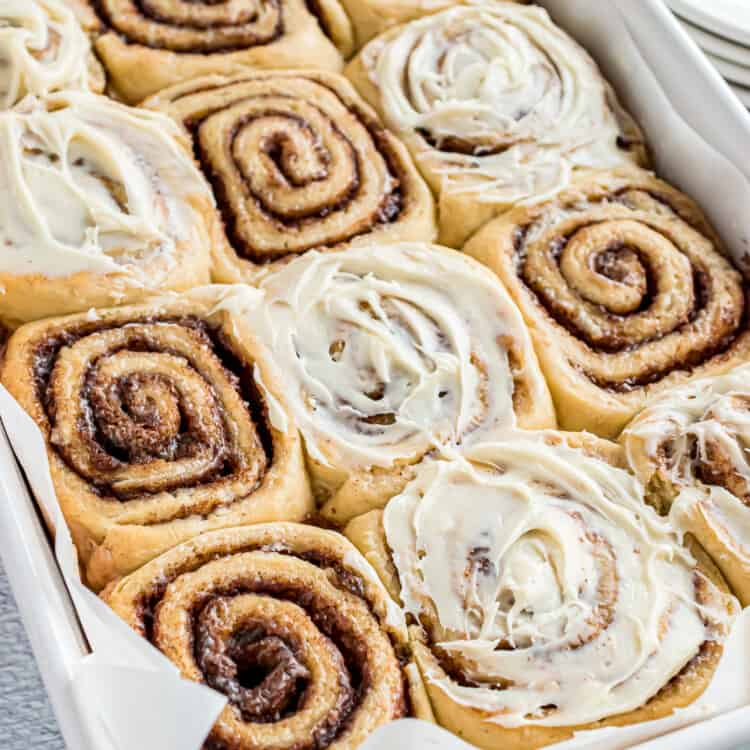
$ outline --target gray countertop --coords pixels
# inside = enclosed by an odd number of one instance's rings
[[[4,571],[0,562],[0,747],[4,750],[66,750],[39,675],[30,647]]]

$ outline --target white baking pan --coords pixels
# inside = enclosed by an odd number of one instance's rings
[[[4,430],[0,426],[0,551],[46,687],[69,750],[196,750],[222,702],[211,692],[190,683],[175,687],[176,675],[118,622],[108,619],[80,589],[66,584],[25,476],[49,510],[49,487],[38,481],[39,453],[22,417],[0,405]],[[661,0],[542,0],[557,22],[587,47],[645,130],[655,155],[659,173],[701,202],[736,257],[750,259],[750,117]],[[746,693],[731,689],[734,710],[642,743],[641,750],[725,750],[750,741],[750,688]],[[366,743],[367,750],[427,747],[453,749],[460,745],[446,735],[415,721],[393,724]],[[643,737],[626,729],[612,731],[603,738],[575,745],[611,749],[635,746]],[[733,646],[740,655],[739,672],[750,672],[750,657],[743,642]],[[62,568],[71,576],[71,555],[62,555]],[[118,646],[108,650],[108,638]],[[86,622],[87,639],[80,621]]]

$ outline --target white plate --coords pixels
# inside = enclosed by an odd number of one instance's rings
[[[727,80],[735,84],[739,84],[745,87],[750,87],[750,68],[738,65],[710,54],[706,53],[707,57],[711,62]]]
[[[741,86],[734,84],[730,83],[730,87],[735,94],[746,107],[750,108],[750,88]]]
[[[745,45],[750,45],[750,2],[746,0],[668,0],[669,6],[680,16],[705,29]]]
[[[741,45],[719,36],[710,33],[680,18],[683,27],[703,51],[726,60],[734,62],[738,64],[750,67],[750,48]]]

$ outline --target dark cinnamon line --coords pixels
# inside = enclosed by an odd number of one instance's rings
[[[745,302],[739,324],[731,335],[725,336],[719,341],[683,359],[670,370],[649,371],[617,383],[599,378],[594,374],[580,367],[581,373],[601,389],[616,393],[626,393],[659,381],[674,372],[689,371],[727,353],[747,329],[750,322],[750,290],[745,289]],[[632,344],[617,343],[609,347],[591,341],[584,331],[579,330],[574,322],[546,305],[524,272],[525,252],[525,242],[532,223],[516,228],[513,238],[514,252],[514,266],[525,287],[538,306],[548,317],[551,323],[556,324],[584,345],[594,354],[601,352],[612,354],[636,351],[644,345],[661,339],[657,336]],[[694,322],[697,316],[705,307],[708,301],[706,272],[693,266],[693,284],[695,303],[686,322],[674,329],[673,333],[679,333]],[[637,248],[631,248],[637,253],[647,272],[648,291],[638,312],[646,310],[652,302],[654,285],[653,275],[647,261]],[[689,223],[662,195],[651,191],[646,191],[650,197],[668,208],[683,220]],[[552,248],[553,257],[558,260],[568,241],[569,237],[559,237],[559,244]],[[615,192],[608,198],[602,198],[599,202],[620,198],[633,188],[628,187]],[[599,304],[599,309],[610,319],[615,320],[620,317]]]
[[[394,185],[390,193],[384,195],[380,208],[370,225],[359,232],[349,234],[345,232],[341,237],[323,247],[332,247],[369,233],[379,224],[396,223],[404,209],[403,186],[409,183],[389,142],[386,130],[355,103],[346,102],[335,90],[313,76],[299,76],[324,88],[333,95],[353,114],[370,135],[377,150],[385,162]],[[215,193],[227,236],[233,248],[244,258],[260,264],[299,254],[298,252],[284,252],[281,247],[278,253],[261,253],[249,246],[236,229],[237,217],[233,215],[226,197],[229,187],[223,177],[212,168],[208,158],[201,147],[197,133],[202,122],[222,108],[217,107],[202,113],[201,117],[188,118],[183,123],[191,134],[195,158]],[[259,209],[273,221],[287,228],[299,227],[345,208],[356,196],[361,188],[360,169],[355,157],[356,151],[344,132],[333,123],[333,127],[348,144],[357,170],[357,176],[350,193],[337,204],[299,219],[291,219],[275,211],[259,196],[248,192],[248,197],[254,200]],[[257,77],[235,80],[228,84],[207,85],[185,92],[174,98],[174,102],[204,93],[230,88],[234,85],[261,80],[275,80],[273,74],[263,78]],[[248,121],[269,115],[280,116],[300,121],[302,120],[286,112],[268,110],[236,123],[230,138],[234,139],[238,130]],[[228,107],[245,101],[256,101],[264,96],[235,98]],[[331,120],[326,112],[316,107],[323,116]],[[321,246],[311,244],[306,250]]]
[[[284,11],[283,0],[266,0],[278,8],[278,18],[273,33],[264,37],[249,31],[242,43],[220,45],[206,49],[192,49],[188,50],[170,47],[168,43],[158,44],[155,40],[135,39],[128,37],[125,31],[121,30],[104,5],[103,0],[88,0],[92,8],[102,23],[110,30],[117,34],[123,42],[142,46],[151,49],[168,51],[180,54],[200,54],[204,55],[232,53],[260,46],[267,46],[279,40],[285,34]],[[140,16],[147,20],[168,27],[173,25],[171,19],[166,18],[146,7],[142,0],[131,0]],[[206,32],[215,29],[233,28],[237,25],[230,20],[225,23],[215,22],[199,26],[193,25],[186,25],[181,28],[198,33]]]
[[[228,381],[234,384],[243,401],[256,428],[269,466],[273,463],[274,456],[272,436],[268,422],[268,408],[263,395],[255,382],[251,367],[244,364],[232,350],[231,344],[218,328],[212,328],[207,322],[195,317],[160,317],[145,315],[122,324],[116,322],[86,321],[78,324],[75,329],[63,328],[54,337],[43,340],[35,350],[32,374],[38,401],[43,407],[50,431],[55,427],[56,409],[53,390],[49,385],[55,362],[61,349],[95,333],[122,327],[150,324],[175,324],[195,329],[205,335],[214,355],[218,358],[224,368]],[[80,430],[91,437],[106,454],[111,447],[96,424],[96,419],[91,409],[87,387],[89,380],[88,374],[79,397],[83,400],[86,423],[78,426]],[[206,476],[197,486],[208,484],[220,477],[229,476],[236,470],[231,456],[217,473]],[[104,499],[121,502],[122,500],[111,493],[106,484],[99,485],[86,480],[90,490]],[[55,448],[57,454],[69,469],[78,476],[78,472],[64,453]],[[89,363],[88,372],[97,366],[98,359]],[[147,496],[154,493],[144,491],[138,496]],[[150,346],[144,346],[144,351],[155,351]],[[208,383],[209,388],[215,394],[212,384]],[[159,347],[158,351],[168,351]]]

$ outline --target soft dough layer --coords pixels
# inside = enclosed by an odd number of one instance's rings
[[[0,113],[0,256],[0,318],[11,324],[98,307],[138,301],[157,290],[182,290],[209,281],[212,242],[220,229],[209,190],[185,148],[176,125],[164,115],[128,108],[95,94],[65,91],[42,100],[28,99],[18,109]]]
[[[722,373],[750,358],[746,284],[699,207],[673,187],[641,170],[582,174],[570,189],[542,204],[514,209],[486,226],[468,244],[464,250],[494,270],[517,302],[528,324],[563,427],[573,430],[588,430],[605,437],[616,437],[649,397],[701,376]]]
[[[577,730],[656,719],[694,701],[709,683],[722,651],[722,642],[738,610],[721,577],[696,544],[692,555],[680,545],[670,526],[643,502],[643,487],[624,468],[616,446],[589,436],[549,433],[521,433],[501,442],[478,445],[467,451],[466,460],[427,461],[418,468],[415,479],[385,508],[381,524],[405,611],[418,622],[411,633],[417,658],[438,722],[483,748],[535,748],[568,738]],[[383,568],[383,548],[364,532],[367,521],[357,520],[353,537],[371,561]],[[394,580],[386,565],[385,580]]]
[[[487,269],[456,252],[435,245],[405,244],[363,246],[336,253],[309,253],[267,277],[259,286],[265,298],[261,308],[246,315],[271,350],[285,378],[289,401],[304,437],[310,466],[321,498],[337,495],[324,511],[333,522],[342,523],[394,494],[409,466],[433,449],[454,448],[483,439],[515,424],[530,428],[550,426],[555,421],[550,399],[520,315],[500,284]]]
[[[48,459],[57,496],[72,534],[89,585],[97,590],[115,577],[131,571],[177,543],[207,531],[240,524],[279,520],[301,520],[313,510],[296,423],[287,409],[278,373],[264,348],[252,336],[247,324],[218,309],[222,294],[213,286],[201,290],[143,305],[110,309],[29,324],[19,329],[9,341],[2,371],[2,383],[36,422],[46,440]]]
[[[63,89],[101,91],[104,86],[103,72],[92,55],[88,40],[73,14],[61,0],[4,0],[0,12],[0,110],[10,108],[28,95],[41,96]]]
[[[127,103],[136,103],[168,86],[208,74],[237,72],[251,68],[305,68],[339,70],[353,50],[354,39],[350,21],[337,0],[229,0],[105,0],[74,0],[82,7],[80,13],[95,39],[95,49],[106,68],[113,88]]]
[[[750,365],[743,365],[724,375],[700,380],[680,388],[676,388],[650,401],[623,433],[621,440],[633,469],[648,488],[651,502],[682,532],[694,534],[716,562],[744,605],[750,604],[750,464],[747,457],[750,446]]]
[[[251,281],[261,270],[257,265],[290,259],[310,249],[339,250],[352,243],[414,240],[433,241],[437,233],[432,195],[413,164],[406,148],[381,125],[373,111],[363,102],[346,79],[333,73],[302,71],[246,73],[232,77],[213,76],[196,79],[161,92],[145,104],[169,114],[188,129],[200,167],[212,185],[226,226],[227,242],[214,247],[214,279],[222,281]]]
[[[552,23],[544,9],[503,2],[485,1],[456,6],[390,30],[368,44],[347,68],[347,75],[367,100],[382,113],[385,123],[404,140],[439,200],[441,243],[459,248],[477,227],[515,203],[541,201],[568,186],[573,170],[583,167],[611,168],[646,161],[640,130],[618,104],[615,94],[584,49]]]

